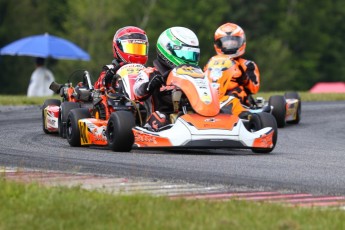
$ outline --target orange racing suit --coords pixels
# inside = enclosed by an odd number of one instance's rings
[[[260,76],[258,68],[256,64],[252,61],[241,58],[229,58],[227,55],[221,54],[220,55],[216,55],[211,58],[210,59],[204,68],[205,73],[210,72],[209,77],[212,82],[217,82],[219,85],[219,91],[220,101],[223,102],[231,95],[236,97],[235,99],[230,101],[227,105],[223,107],[223,110],[230,110],[227,112],[237,115],[248,110],[241,105],[251,106],[248,97],[248,96],[252,94],[256,94],[259,90],[260,86]]]

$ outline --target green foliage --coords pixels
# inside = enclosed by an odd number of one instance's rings
[[[279,0],[264,0],[260,1],[240,0],[229,1],[225,0],[215,0],[211,2],[207,0],[174,1],[152,0],[125,0],[121,1],[105,0],[94,1],[90,0],[28,0],[16,1],[0,0],[0,47],[20,38],[31,35],[40,34],[47,32],[70,40],[89,52],[92,61],[48,60],[48,67],[54,72],[57,82],[65,82],[70,73],[77,69],[87,69],[96,80],[103,65],[111,63],[112,57],[112,39],[116,30],[123,26],[132,25],[143,28],[147,32],[150,44],[148,65],[152,65],[152,61],[156,56],[156,42],[160,33],[171,26],[184,26],[193,30],[199,38],[201,50],[200,66],[204,66],[210,57],[214,55],[213,36],[216,29],[225,22],[233,22],[238,24],[245,30],[247,39],[247,48],[244,57],[255,61],[260,69],[262,84],[261,90],[307,90],[320,81],[345,81],[345,66],[342,62],[345,58],[345,45],[342,39],[345,33],[345,9],[341,0],[321,1],[305,0],[301,1]],[[31,73],[34,69],[33,58],[25,57],[0,56],[0,80],[2,84],[0,94],[25,94]]]

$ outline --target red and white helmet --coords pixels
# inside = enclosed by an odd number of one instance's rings
[[[127,63],[131,63],[146,64],[148,57],[148,48],[149,44],[147,36],[145,31],[137,27],[132,26],[128,26],[120,29],[115,33],[113,40],[113,54],[115,59],[119,59]]]
[[[228,55],[232,58],[235,58],[240,56],[244,54],[245,53],[246,43],[246,39],[245,34],[242,28],[239,26],[233,23],[226,23],[219,27],[216,31],[214,37],[214,46],[217,53],[218,54],[224,54]]]

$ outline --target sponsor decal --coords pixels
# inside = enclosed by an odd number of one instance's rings
[[[206,119],[203,121],[208,123],[204,123],[203,126],[205,128],[219,128],[219,125],[215,124],[215,123],[220,121],[220,119],[213,118],[210,118]]]
[[[54,117],[54,112],[50,111],[47,111],[47,115],[51,117]]]
[[[146,41],[145,40],[137,39],[132,39],[134,40],[129,40],[130,43],[141,44],[146,44]]]
[[[204,120],[206,122],[217,122],[221,120],[219,119],[213,118],[209,118]]]
[[[223,72],[221,68],[213,68],[215,69],[210,69],[211,73],[210,74],[212,81],[216,81],[222,77]]]
[[[135,142],[144,142],[153,143],[157,143],[156,138],[153,136],[145,134],[142,132],[136,132],[135,135]]]
[[[217,125],[209,123],[206,123],[202,126],[205,128],[209,128],[210,129],[215,128],[219,128]]]
[[[288,104],[287,107],[286,113],[286,117],[292,116],[293,117],[297,115],[296,112],[297,114],[297,107],[298,107],[297,103],[292,103],[294,104]]]
[[[205,93],[207,95],[202,96],[201,99],[205,104],[210,104],[211,103],[211,99],[210,95],[209,95]]]
[[[85,122],[80,122],[80,121],[78,122],[79,124],[81,139],[81,143],[84,144],[88,144],[90,143],[87,136],[87,124],[86,126]]]
[[[55,126],[56,122],[55,120],[49,119],[47,120],[47,124],[49,124],[53,126]]]
[[[107,139],[105,134],[105,130],[104,128],[100,128],[96,127],[91,131],[95,141],[107,141]]]
[[[201,69],[193,67],[194,66],[186,66],[184,65],[180,67],[176,70],[176,73],[182,75],[186,75],[190,76],[194,78],[204,78],[204,75]]]
[[[129,75],[134,74],[138,74],[140,70],[142,70],[144,68],[143,65],[135,64],[137,65],[132,65],[128,66],[126,65],[119,70],[118,73],[121,77],[122,78],[124,78],[128,76]]]

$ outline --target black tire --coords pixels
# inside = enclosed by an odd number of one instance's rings
[[[132,129],[135,125],[135,121],[134,116],[131,112],[125,111],[118,111],[112,113],[108,121],[106,134],[109,148],[116,152],[130,152],[134,143],[134,135]]]
[[[296,120],[290,121],[289,121],[286,123],[293,124],[298,124],[300,122],[301,118],[301,99],[300,95],[296,92],[286,92],[284,96],[287,99],[296,99],[298,100],[298,104]]]
[[[76,108],[80,108],[80,103],[72,102],[62,102],[60,108],[60,112],[58,122],[59,132],[59,136],[63,138],[66,138],[66,123],[68,115],[71,110]]]
[[[273,146],[273,147],[269,149],[262,149],[258,148],[252,149],[253,152],[258,153],[270,153],[275,147],[277,142],[278,136],[278,129],[276,120],[273,116],[272,114],[263,112],[261,113],[252,114],[252,115],[249,122],[249,129],[252,131],[257,131],[266,127],[271,127],[274,131],[273,140],[272,138]]]
[[[60,106],[61,105],[61,101],[57,99],[49,99],[45,100],[42,106],[42,126],[43,130],[46,134],[50,134],[50,132],[46,129],[45,122],[46,119],[44,111],[47,106],[52,105]]]
[[[81,141],[80,132],[78,124],[79,119],[90,118],[91,116],[89,109],[85,108],[78,108],[70,110],[70,111],[67,118],[66,125],[66,138],[70,146],[76,147],[80,147],[81,145]]]
[[[272,115],[275,117],[277,124],[278,127],[281,128],[285,127],[286,123],[285,117],[286,115],[286,105],[285,96],[275,95],[269,98],[269,105],[272,106],[273,106]]]

